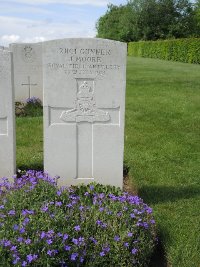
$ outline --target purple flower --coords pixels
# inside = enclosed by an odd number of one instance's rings
[[[12,246],[10,249],[10,251],[16,251],[17,250],[17,246]]]
[[[52,239],[48,239],[47,241],[46,239],[47,244],[49,245],[53,243]]]
[[[25,226],[29,223],[30,219],[29,218],[25,218],[22,224]]]
[[[79,225],[78,225],[74,227],[75,231],[80,231],[81,229]]]
[[[13,261],[13,263],[14,265],[18,263],[20,259],[17,255]]]
[[[58,238],[59,237],[62,237],[63,235],[63,234],[59,232],[60,233],[57,233]]]
[[[78,239],[73,238],[72,241],[75,245],[78,245]]]
[[[131,252],[131,253],[135,255],[138,251],[138,249],[134,248],[133,248]]]
[[[99,255],[102,257],[105,256],[105,252],[103,251],[101,251]]]
[[[0,209],[4,209],[4,205],[0,205]]]
[[[53,256],[59,252],[56,250],[48,250],[47,253],[47,255],[51,256],[49,257]]]
[[[27,266],[27,262],[25,261],[22,262],[22,267],[23,267]]]
[[[11,242],[9,240],[5,240],[4,242],[4,246],[7,247],[11,245]]]
[[[22,237],[18,237],[17,240],[19,243],[23,242],[23,238]]]
[[[57,191],[57,195],[59,196],[63,193],[60,191],[61,190]]]
[[[22,234],[25,233],[25,228],[21,227],[23,228],[20,228],[19,232]]]
[[[27,239],[23,242],[28,245],[29,244],[31,244],[31,239],[27,238],[29,239]]]
[[[130,216],[131,218],[135,218],[135,214],[133,213],[131,213]]]
[[[141,223],[139,224],[144,227],[146,229],[150,228],[149,227],[148,223],[146,222]]]
[[[124,245],[125,247],[129,247],[129,243],[127,242],[125,242]]]
[[[102,228],[107,228],[107,224],[105,223],[103,223],[102,226]]]
[[[49,230],[47,233],[48,238],[49,237],[52,237],[54,233],[54,230]]]
[[[58,207],[62,206],[62,202],[60,200],[59,202],[55,202],[55,206],[60,206]]]
[[[69,234],[64,234],[63,237],[63,241],[67,240],[69,236],[67,235]]]
[[[133,235],[134,234],[130,232],[126,235],[128,235],[128,237],[132,237]]]
[[[34,211],[33,210],[29,210],[25,209],[26,210],[22,210],[22,214],[23,216],[30,215],[34,214]]]
[[[71,250],[71,246],[67,246],[69,245],[65,246],[64,248],[66,251],[70,251]]]
[[[46,235],[46,234],[43,230],[41,234],[40,233],[40,238],[43,239]]]
[[[71,255],[71,260],[74,261],[75,261],[78,256],[78,253],[74,253],[72,254]]]
[[[152,208],[148,207],[146,210],[148,214],[151,214],[152,212]]]
[[[120,237],[119,236],[115,236],[114,239],[116,241],[120,241]]]
[[[27,258],[26,256],[28,263],[30,263],[38,258],[38,255],[34,254],[29,254],[28,256],[27,254]]]
[[[15,215],[15,210],[10,210],[8,213],[8,215],[13,216],[11,215]]]
[[[15,224],[13,227],[13,230],[17,231],[19,228],[19,226]]]
[[[92,242],[96,245],[98,243],[96,239],[92,237],[88,238],[92,241],[94,241]]]
[[[90,185],[89,188],[90,186],[90,190],[94,190],[94,185]]]
[[[48,206],[46,205],[42,207],[41,210],[41,211],[46,212],[48,211]]]
[[[103,248],[104,252],[108,253],[110,251],[110,247],[108,246],[106,246]]]
[[[96,223],[97,225],[101,225],[102,221],[101,223],[101,220],[97,220]]]

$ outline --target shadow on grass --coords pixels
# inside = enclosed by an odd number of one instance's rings
[[[158,244],[153,255],[152,256],[150,263],[148,267],[169,267],[169,264],[168,266],[167,261],[165,257],[164,249],[161,244]]]
[[[44,167],[43,169],[43,164],[39,163],[32,163],[30,164],[25,165],[27,164],[25,164],[17,166],[17,170],[25,171],[30,170],[43,171]]]
[[[138,194],[144,201],[150,205],[153,204],[161,203],[166,202],[172,202],[181,199],[187,199],[195,197],[200,195],[200,186],[189,186],[191,185],[183,186],[179,186],[175,187],[171,186],[158,186],[150,185],[148,186],[144,186],[141,188],[139,188]]]
[[[174,202],[178,200],[184,199],[188,199],[200,196],[200,186],[196,185],[197,186],[193,185],[173,186],[168,186],[150,185],[146,185],[138,189],[138,194],[144,201],[146,203],[149,205],[168,202]],[[162,237],[161,238],[161,239],[155,250],[154,254],[152,257],[151,263],[148,267],[169,267],[169,265],[165,257],[165,253],[164,249],[162,245]],[[162,230],[160,230],[161,236],[162,236]]]

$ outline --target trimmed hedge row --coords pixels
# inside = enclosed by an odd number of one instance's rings
[[[176,39],[172,40],[154,41],[148,41],[130,42],[128,45],[128,55],[133,56],[144,57],[157,58],[167,60],[178,61],[188,63],[193,63],[200,64],[200,38],[188,38],[186,39]]]

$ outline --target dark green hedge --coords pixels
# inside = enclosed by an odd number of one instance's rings
[[[157,58],[167,60],[178,61],[188,63],[193,63],[200,64],[200,38],[188,38],[186,39],[176,39],[172,40],[154,41],[148,41],[130,42],[128,45],[128,55],[133,56],[144,57]]]

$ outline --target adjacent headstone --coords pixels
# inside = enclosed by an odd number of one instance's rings
[[[4,50],[0,50],[0,177],[11,177],[15,172],[15,137],[14,106],[13,83],[13,69],[12,56],[10,52]]]
[[[44,106],[44,169],[51,174],[60,176],[60,184],[75,185],[81,183],[89,183],[93,181],[103,184],[108,184],[122,187],[123,181],[123,165],[124,131],[125,95],[126,77],[126,55],[127,47],[125,43],[115,41],[100,39],[64,39],[45,42],[43,44]]]
[[[14,83],[15,97],[15,101],[25,102],[28,98],[35,97],[39,98],[42,102],[43,98],[43,94],[42,61],[42,47],[41,43],[30,44],[26,43],[22,44],[11,44],[9,49],[13,52],[14,74]]]

